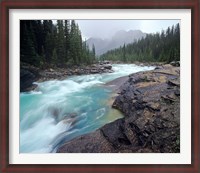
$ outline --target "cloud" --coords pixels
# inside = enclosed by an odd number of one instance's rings
[[[106,38],[112,37],[117,31],[122,30],[127,30],[125,31],[132,30],[140,30],[146,33],[154,33],[159,32],[163,29],[167,29],[167,27],[174,25],[180,22],[179,20],[76,20],[82,33],[82,34],[85,38],[96,37],[105,39]]]

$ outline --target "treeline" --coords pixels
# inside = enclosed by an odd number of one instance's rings
[[[104,54],[99,58],[102,60],[110,60],[115,61],[132,62],[136,61],[145,62],[167,62],[176,61],[180,60],[180,27],[178,23],[176,26],[169,27],[166,31],[162,30],[161,33],[151,34],[147,34],[146,37],[139,40],[133,43],[126,45],[125,44],[119,48],[112,50],[111,50]]]
[[[82,41],[81,31],[80,30],[78,24],[76,24],[74,20],[57,20],[54,24],[52,20],[20,20],[20,61],[26,63],[36,66],[45,68],[48,67],[62,67],[75,65],[86,64],[92,64],[95,60],[95,48],[94,45],[91,51],[85,41]]]

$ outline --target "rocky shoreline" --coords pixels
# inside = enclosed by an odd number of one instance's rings
[[[37,87],[37,85],[32,83],[36,81],[38,82],[42,82],[44,81],[57,79],[60,80],[66,79],[68,76],[79,75],[92,74],[111,73],[113,72],[111,63],[109,62],[106,62],[102,63],[85,66],[75,66],[68,68],[49,68],[42,70],[36,67],[35,67],[28,65],[25,64],[21,65],[20,72],[20,92],[25,92],[33,90]]]
[[[111,63],[113,62],[109,61],[106,61],[94,64],[85,66],[75,66],[67,68],[51,68],[41,69],[37,67],[29,65],[25,63],[20,64],[20,92],[27,92],[35,89],[38,86],[33,82],[40,82],[57,79],[60,80],[66,79],[69,76],[77,75],[92,74],[111,73],[113,72]],[[155,66],[159,67],[163,65],[165,63],[157,62],[142,62],[144,63],[138,62],[133,63],[139,66]],[[171,64],[174,66],[180,66],[180,62],[172,62]],[[121,62],[114,62],[117,64],[124,64]]]
[[[119,110],[124,113],[125,117],[108,124],[93,132],[76,138],[67,142],[57,149],[57,153],[142,153],[176,153],[180,152],[180,67],[176,64],[168,65],[163,65],[151,71],[132,74],[127,77],[118,79],[107,84],[109,86],[118,86],[113,88],[118,94],[113,102],[112,107]]]

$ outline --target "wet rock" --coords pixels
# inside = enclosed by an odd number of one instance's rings
[[[84,135],[80,137],[68,142],[62,146],[57,150],[57,153],[103,153],[101,152],[109,153],[114,151],[114,150],[111,144],[107,141],[103,135],[100,130],[98,130],[94,132],[87,135]]]
[[[25,68],[21,68],[20,71],[20,92],[24,92],[35,89],[38,86],[32,83],[35,82],[38,78],[39,76],[36,70],[34,69],[28,68],[29,67]]]
[[[150,102],[147,104],[148,105],[146,106],[154,111],[159,111],[160,109],[160,104],[157,102]]]
[[[168,83],[169,85],[180,86],[180,81],[175,79],[171,79],[173,80],[168,80]]]
[[[112,69],[112,65],[105,65],[104,68],[107,69],[111,70]]]
[[[119,147],[120,147],[121,144],[123,139],[125,138],[123,133],[122,130],[123,132],[122,126],[123,128],[124,120],[122,119],[118,119],[120,120],[115,121],[115,123],[111,123],[108,125],[103,126],[101,129],[102,132],[104,136],[109,142],[113,144],[114,148]]]
[[[172,61],[170,64],[173,66],[178,67],[180,67],[180,61]]]
[[[127,117],[133,116],[136,117],[136,113],[140,115],[132,123],[138,135],[138,140],[139,144],[146,147],[148,146],[152,151],[157,152],[179,152],[178,147],[174,140],[170,141],[172,137],[176,139],[180,134],[179,128],[180,124],[179,120],[180,114],[180,90],[178,86],[180,85],[179,67],[174,67],[166,65],[163,69],[158,69],[159,71],[155,70],[151,72],[147,72],[130,75],[129,79],[124,85],[123,90],[116,99],[113,104],[113,107],[117,108],[123,112],[124,112]],[[130,102],[131,97],[133,101]],[[133,94],[135,98],[132,98]],[[126,105],[129,104],[129,107]],[[156,136],[160,136],[159,138]]]
[[[90,73],[91,72],[93,74],[95,74],[99,72],[97,69],[91,69]]]
[[[76,116],[64,116],[62,120],[60,122],[64,123],[65,124],[69,124],[73,125],[78,121],[78,117]]]
[[[157,66],[156,68],[155,66],[155,70],[159,69],[163,69],[162,68],[161,66]]]
[[[105,61],[101,61],[100,64],[100,65],[111,64],[111,61],[103,60]]]
[[[109,82],[105,84],[105,86],[112,89],[113,91],[113,92],[117,93],[121,92],[120,89],[120,88],[123,84],[124,82],[128,80],[128,76],[123,76],[125,77],[121,77]]]

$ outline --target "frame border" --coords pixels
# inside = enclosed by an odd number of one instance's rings
[[[0,170],[3,172],[64,172],[112,172],[116,171],[121,172],[189,172],[196,173],[200,172],[200,135],[199,118],[200,114],[199,101],[200,95],[199,91],[200,83],[199,79],[200,71],[199,53],[200,45],[200,41],[199,37],[200,29],[199,23],[200,17],[200,0],[123,0],[98,0],[94,1],[90,0],[28,0],[2,0],[0,3],[1,18],[0,20],[1,24],[0,29],[1,37],[0,56],[0,94],[1,98],[0,103],[0,121],[1,127],[0,132],[1,136],[0,141]],[[66,165],[60,164],[52,165],[46,164],[42,165],[36,164],[23,164],[17,165],[13,164],[9,164],[9,92],[9,9],[191,9],[192,13],[192,31],[191,35],[192,41],[192,89],[192,131],[192,164],[190,165],[147,165],[143,164],[139,165],[91,165],[90,164],[84,165]]]

